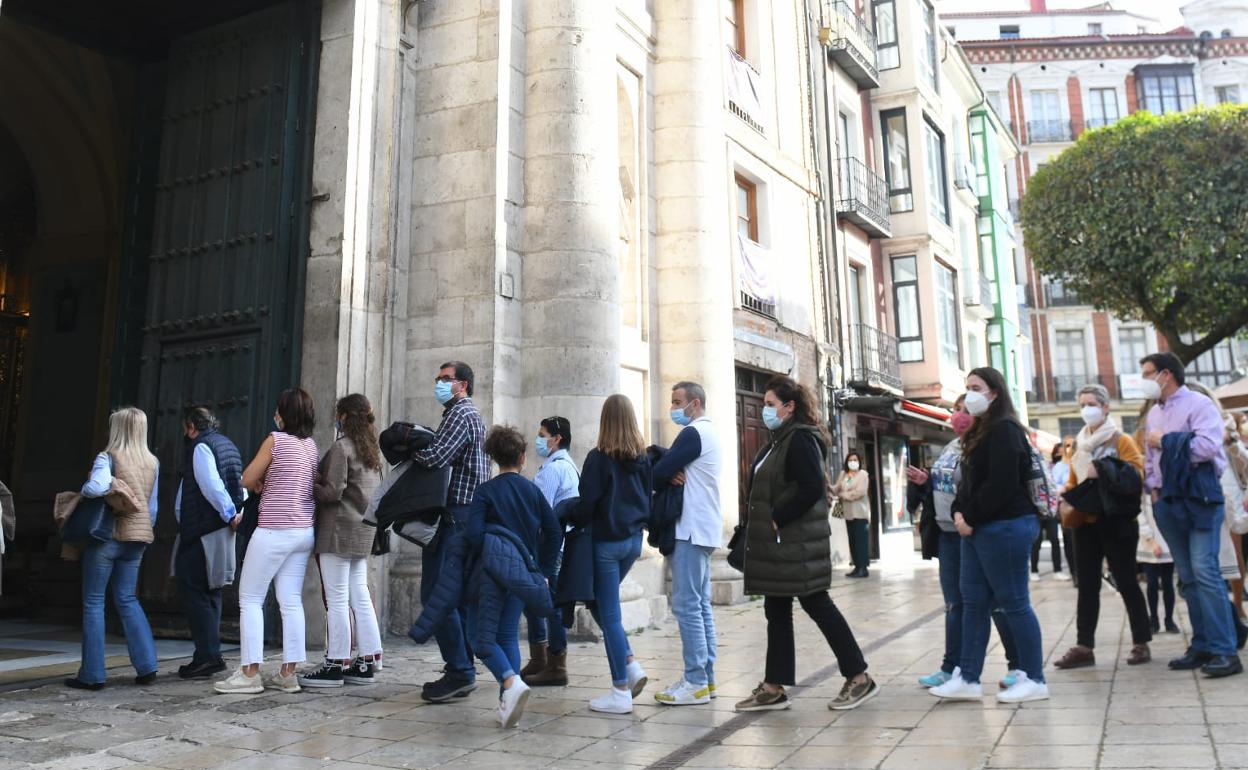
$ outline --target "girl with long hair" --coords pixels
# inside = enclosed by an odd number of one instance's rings
[[[321,460],[313,495],[317,500],[315,559],[321,576],[323,597],[327,614],[327,653],[323,665],[298,677],[301,686],[321,688],[341,687],[345,683],[361,685],[373,684],[377,666],[381,664],[382,646],[379,626],[368,584],[368,566],[376,529],[363,523],[363,516],[380,482],[381,458],[373,410],[366,396],[351,393],[336,403],[336,439]],[[352,657],[353,642],[357,654]]]
[[[619,588],[641,551],[642,529],[649,517],[652,482],[652,469],[631,401],[624,395],[616,394],[607,398],[601,412],[598,442],[586,457],[580,482],[580,501],[569,517],[570,523],[591,525],[594,556],[595,619],[602,630],[613,686],[606,695],[591,700],[589,709],[606,713],[632,713],[634,699],[642,692],[648,680],[640,663],[635,660],[622,623]]]
[[[157,672],[156,650],[149,622],[136,596],[137,575],[146,546],[153,541],[153,529],[158,511],[157,490],[160,464],[147,445],[147,418],[144,412],[134,407],[124,407],[110,414],[108,444],[95,460],[88,480],[80,491],[85,498],[99,498],[116,492],[116,481],[121,480],[134,496],[137,509],[114,508],[114,529],[112,539],[106,542],[88,541],[82,558],[83,612],[82,663],[76,676],[66,680],[65,685],[78,689],[98,690],[105,685],[105,593],[111,587],[115,607],[122,623],[131,662],[138,674],[135,681],[139,686],[154,683]]]

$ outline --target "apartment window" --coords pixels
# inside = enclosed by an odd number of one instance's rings
[[[960,335],[958,305],[956,282],[956,272],[936,262],[935,266],[938,332],[941,359],[943,363],[956,368],[961,368],[960,349]]]
[[[899,362],[915,362],[923,360],[923,352],[918,289],[917,260],[916,256],[906,256],[892,258],[892,275],[893,295]]]
[[[1117,368],[1119,373],[1133,373],[1138,371],[1140,366],[1139,361],[1151,352],[1147,343],[1146,330],[1142,327],[1123,327],[1118,329],[1117,342]]]
[[[759,231],[757,197],[757,185],[740,175],[736,175],[737,209],[737,229],[740,236],[756,243],[759,242]]]
[[[913,195],[911,180],[906,116],[904,108],[882,112],[880,117],[883,129],[886,181],[889,193],[890,209],[892,213],[913,211]]]
[[[1028,129],[1029,139],[1034,142],[1062,141],[1068,139],[1063,127],[1059,94],[1058,90],[1037,90],[1031,92],[1031,111],[1028,117]]]
[[[1091,22],[1087,24],[1088,35],[1098,36],[1103,34],[1103,27],[1102,23],[1095,23]]]
[[[742,57],[746,57],[746,52],[744,0],[721,0],[724,8],[724,19],[725,37],[730,47]]]
[[[837,135],[840,157],[856,157],[853,144],[853,138],[854,134],[851,130],[851,120],[848,114],[843,111],[838,112]]]
[[[946,224],[950,223],[947,179],[945,157],[946,148],[944,135],[925,117],[924,122],[927,187],[930,213]]]
[[[1229,85],[1225,86],[1219,86],[1215,87],[1215,92],[1216,102],[1220,104],[1227,103],[1231,103],[1236,104],[1240,103],[1239,89],[1239,85]]]
[[[1137,68],[1137,79],[1141,108],[1158,115],[1173,112],[1186,111],[1196,104],[1194,79],[1190,66],[1173,67],[1169,66]]]
[[[999,36],[1001,40],[1020,39],[1020,29],[1018,25],[999,25]]]
[[[1076,437],[1083,428],[1084,424],[1081,418],[1059,418],[1059,434],[1063,439]]]
[[[1140,419],[1139,415],[1124,415],[1119,418],[1119,424],[1121,432],[1128,435],[1132,435],[1138,430]]]
[[[1094,88],[1089,90],[1088,128],[1097,128],[1111,125],[1119,119],[1117,92],[1115,88]]]
[[[1196,381],[1210,388],[1215,388],[1233,381],[1237,379],[1235,372],[1234,353],[1231,340],[1224,340],[1210,350],[1200,355],[1185,367],[1186,379]],[[1184,334],[1181,339],[1189,343],[1195,341],[1195,336]]]
[[[877,64],[879,71],[898,67],[900,63],[897,21],[895,0],[873,0],[872,5],[874,20],[874,28],[877,46]]]
[[[934,8],[927,0],[917,0],[920,16],[923,20],[924,36],[924,54],[922,60],[923,70],[928,83],[934,90],[938,89],[937,36],[936,20]]]
[[[1055,365],[1054,376],[1056,393],[1059,400],[1073,400],[1079,388],[1088,383],[1088,370],[1084,329],[1056,330],[1055,335]]]
[[[857,266],[850,266],[848,283],[850,338],[852,365],[855,370],[860,370],[862,366],[862,331],[861,327],[863,323],[861,295],[862,288],[862,269]]]

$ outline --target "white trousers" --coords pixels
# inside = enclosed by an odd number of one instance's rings
[[[327,612],[327,657],[331,660],[352,660],[353,634],[352,616],[354,616],[354,646],[362,657],[382,654],[382,646],[378,622],[368,585],[368,557],[346,557],[335,554],[323,553],[316,556],[321,575],[323,594]]]
[[[308,559],[314,545],[314,529],[309,527],[294,529],[257,528],[247,547],[238,586],[240,610],[240,664],[244,666],[263,662],[264,628],[263,608],[269,585],[273,584],[281,612],[283,633],[283,663],[298,663],[306,660],[305,617],[302,602],[302,588]]]

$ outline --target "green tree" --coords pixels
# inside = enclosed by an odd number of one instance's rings
[[[1028,186],[1021,211],[1027,251],[1040,273],[1058,279],[1087,303],[1122,317],[1151,321],[1185,364],[1248,325],[1248,107],[1226,105],[1160,116],[1139,112],[1109,127],[1084,133],[1076,143],[1037,171]]]

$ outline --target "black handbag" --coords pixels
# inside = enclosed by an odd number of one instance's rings
[[[744,572],[746,529],[745,525],[737,525],[728,543],[728,553],[726,559],[729,565],[739,571]]]
[[[114,528],[114,513],[103,497],[83,497],[69,517],[61,533],[61,538],[64,543],[75,544],[89,544],[93,542],[105,543],[112,540]]]

